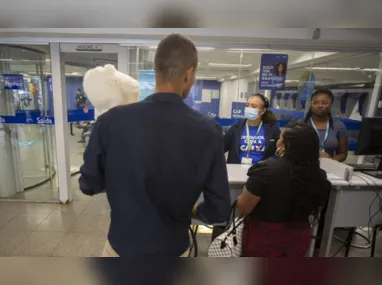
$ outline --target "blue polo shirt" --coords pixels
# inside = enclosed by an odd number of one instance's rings
[[[247,156],[252,159],[252,164],[256,164],[263,159],[264,155],[265,145],[264,128],[262,126],[258,133],[258,126],[247,126],[249,127],[250,137],[250,141],[252,141],[252,146],[250,151],[248,155],[248,139],[247,134],[246,127],[243,128],[243,130],[240,141],[240,161],[241,161],[243,157],[247,157]]]

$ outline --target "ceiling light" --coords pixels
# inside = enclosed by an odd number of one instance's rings
[[[215,48],[213,47],[196,47],[198,51],[202,52],[211,51],[215,50]],[[157,46],[151,46],[148,48],[153,49],[157,49]]]
[[[239,78],[238,77],[234,75],[229,78],[231,80]]]
[[[270,54],[286,54],[286,52],[272,50],[266,49],[230,49],[226,50],[227,53],[231,53],[248,54],[261,54],[265,53]]]
[[[223,78],[225,77],[221,78],[218,80],[218,82],[222,82],[226,79]]]
[[[196,79],[201,80],[216,80],[216,77],[201,76],[197,76]]]
[[[350,71],[358,71],[362,69],[359,68],[355,68],[339,67],[311,67],[313,68],[307,67],[307,69],[318,70],[333,70]]]
[[[0,61],[4,61],[9,62],[7,61],[12,61],[12,59],[0,59]]]
[[[252,64],[234,64],[218,63],[208,63],[208,66],[213,67],[222,67],[239,68],[247,68],[252,66]]]

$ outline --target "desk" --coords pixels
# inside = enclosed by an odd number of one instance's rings
[[[351,181],[349,182],[342,180],[338,176],[328,173],[328,179],[332,183],[333,188],[330,194],[328,207],[326,212],[325,225],[321,245],[320,256],[329,256],[334,228],[347,227],[367,226],[370,218],[369,212],[369,208],[376,196],[377,187],[373,187],[368,184],[375,184],[382,188],[382,180],[377,179],[361,173],[355,172]],[[228,164],[227,168],[232,200],[235,200],[240,194],[247,179],[247,173],[249,166],[237,164]],[[382,213],[378,213],[372,220],[372,225],[382,224]],[[374,203],[371,209],[371,216],[378,211],[378,202]]]
[[[374,201],[380,188],[382,188],[382,180],[363,174],[359,172],[354,172],[352,179],[347,186],[334,187],[330,194],[328,206],[325,219],[325,224],[321,243],[320,256],[329,257],[334,228],[349,227],[369,226],[370,217],[377,213],[371,221],[370,227],[375,225],[382,224],[382,214],[379,210],[379,200],[378,198]]]

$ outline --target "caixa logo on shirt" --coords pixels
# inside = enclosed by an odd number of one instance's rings
[[[0,117],[0,123],[5,123],[6,122],[4,118]]]
[[[37,117],[36,120],[37,120],[37,124],[43,124],[41,125],[46,124],[53,124],[53,123],[52,119],[44,117],[43,118]]]

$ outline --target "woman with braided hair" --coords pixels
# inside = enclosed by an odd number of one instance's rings
[[[320,143],[319,150],[320,148],[320,157],[325,158],[330,158],[342,162],[346,160],[348,152],[348,134],[346,126],[341,121],[333,120],[331,113],[331,108],[334,100],[334,96],[331,90],[324,88],[316,90],[311,96],[311,106],[303,122],[310,124],[314,129],[319,137]]]
[[[280,159],[261,162],[251,167],[248,172],[249,177],[245,186],[237,201],[238,209],[246,218],[243,235],[243,256],[250,257],[275,257],[279,256],[290,257],[305,257],[311,238],[311,230],[309,220],[310,215],[317,218],[319,213],[319,209],[325,205],[331,188],[331,183],[327,180],[326,173],[320,169],[319,158],[319,139],[314,129],[307,124],[298,122],[287,125],[278,140],[276,153]]]

